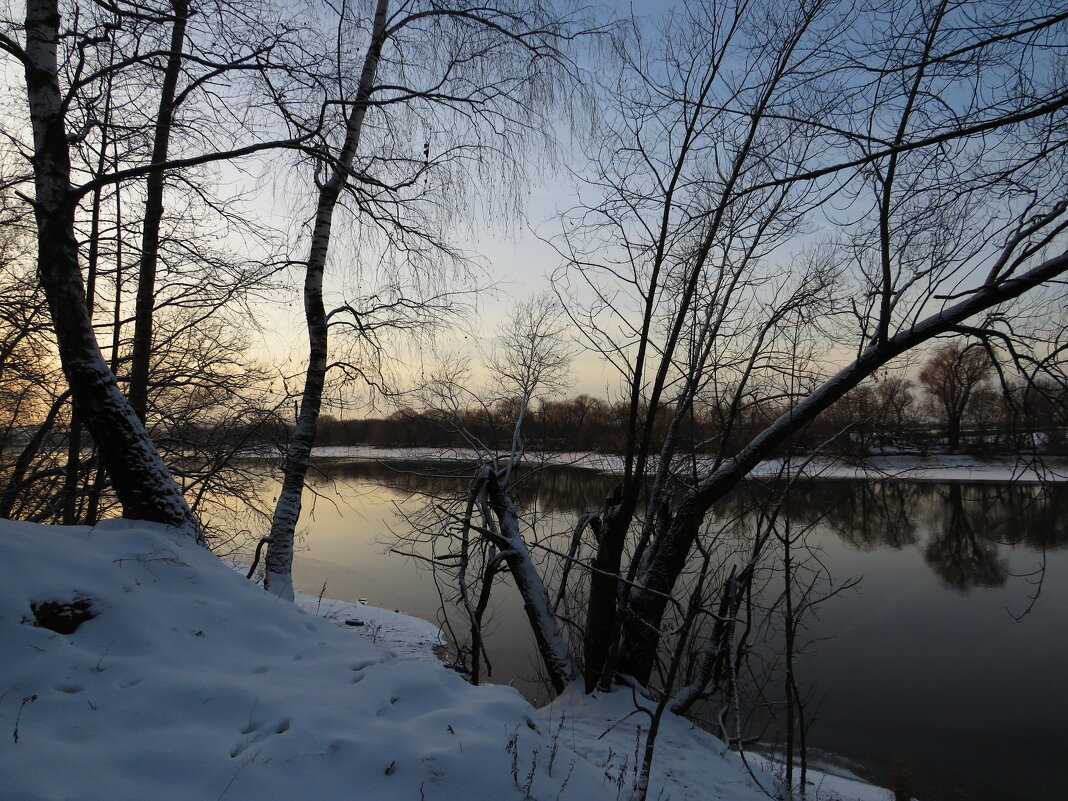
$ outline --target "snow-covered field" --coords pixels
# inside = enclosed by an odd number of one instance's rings
[[[791,473],[800,472],[808,478],[839,479],[993,482],[1016,481],[1030,483],[1068,481],[1068,465],[1062,460],[1050,460],[1043,464],[1009,457],[986,459],[965,455],[939,455],[925,456],[897,454],[870,457],[861,464],[851,464],[838,459],[796,457],[788,464],[779,459],[761,462],[750,474],[755,477],[777,475],[785,470]],[[312,451],[315,456],[325,458],[380,461],[450,461],[477,462],[479,457],[474,451],[448,448],[377,448],[369,446],[319,446]],[[622,458],[615,455],[584,452],[555,452],[542,454],[527,454],[527,464],[547,464],[572,466],[608,473],[622,473],[623,467]],[[710,464],[698,462],[699,469]]]
[[[573,689],[545,709],[536,710],[509,686],[470,686],[430,654],[439,632],[431,624],[384,610],[303,596],[296,607],[269,596],[192,542],[163,527],[121,520],[87,527],[61,528],[0,521],[0,748],[0,798],[4,801],[296,801],[415,801],[627,799],[645,715],[635,713],[635,697],[628,691],[588,697]],[[660,730],[650,799],[756,801],[775,788],[775,777],[755,767],[752,773],[714,737],[673,717]],[[888,799],[887,791],[850,781],[817,776],[810,798]]]

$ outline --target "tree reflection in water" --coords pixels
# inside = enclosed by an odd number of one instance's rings
[[[932,534],[924,550],[925,561],[940,577],[945,585],[964,593],[974,587],[999,587],[1005,584],[1008,569],[1004,560],[999,558],[998,543],[982,535],[982,521],[971,514],[965,505],[963,489],[960,484],[951,484],[944,496],[944,504],[932,505],[932,510],[941,515],[938,525],[932,526]]]
[[[1068,546],[1068,487],[1059,484],[922,482],[892,481],[814,480],[798,482],[792,491],[789,519],[796,525],[816,525],[854,547],[866,551],[922,546],[925,561],[947,587],[965,593],[974,587],[1002,587],[1009,575],[1002,546],[1023,546],[1036,551]],[[382,463],[370,461],[351,462],[322,460],[318,462],[322,482],[366,481],[387,488],[401,496],[441,496],[463,492],[475,470],[469,463]],[[546,468],[518,484],[517,505],[544,514],[574,514],[599,509],[618,481],[612,476],[584,469],[563,466]],[[775,487],[750,480],[721,506],[714,524],[734,528],[753,525],[752,512],[774,496]]]
[[[388,488],[402,495],[424,495],[436,497],[464,492],[477,472],[477,466],[467,462],[415,462],[335,461],[319,460],[316,464],[324,479],[369,481]],[[565,466],[551,467],[525,471],[537,474],[518,481],[515,502],[525,508],[534,505],[546,512],[571,513],[577,510],[599,509],[618,481],[615,477],[592,470]]]
[[[975,587],[1001,587],[1010,575],[1002,546],[1024,546],[1037,552],[1068,546],[1068,488],[1061,484],[989,483],[816,480],[796,484],[791,503],[791,519],[798,524],[819,522],[843,541],[865,552],[883,548],[899,549],[922,544],[925,561],[948,587],[965,593]],[[751,494],[771,491],[752,484],[743,491]],[[741,506],[743,502],[739,496],[733,502]]]
[[[831,600],[807,633],[811,642],[820,644],[803,660],[801,690],[809,689],[819,708],[812,744],[875,765],[902,742],[923,741],[909,754],[929,770],[940,761],[972,758],[945,736],[922,734],[965,720],[973,706],[971,684],[955,681],[953,691],[931,666],[933,657],[984,682],[1018,671],[1011,691],[989,703],[1003,712],[984,730],[980,721],[967,722],[968,736],[1000,743],[1006,720],[1016,725],[1025,707],[1035,717],[1035,735],[1018,749],[1027,755],[1042,749],[1042,733],[1051,730],[1030,693],[1047,697],[1061,688],[1057,665],[1068,664],[1055,633],[1063,630],[1065,554],[1048,554],[1052,570],[1041,600],[1023,627],[1009,615],[1031,610],[1039,579],[1031,571],[1046,564],[1046,553],[1068,546],[1068,484],[798,480],[780,507],[779,531],[808,529],[816,566],[826,565],[828,578],[837,585],[864,573],[860,594]],[[407,515],[451,497],[463,497],[474,469],[468,464],[340,463],[320,460],[316,489],[338,499],[336,508],[340,519],[361,508],[360,495],[396,504],[398,516],[382,518],[389,531],[407,531]],[[541,517],[540,532],[554,532],[542,542],[556,551],[566,553],[575,514],[600,509],[617,484],[617,478],[565,466],[531,472],[517,485],[516,501],[526,514]],[[752,669],[747,664],[737,673],[745,685],[746,733],[781,744],[782,618],[752,622]],[[534,653],[522,621],[522,608],[507,576],[498,574],[487,621],[488,661],[482,676],[496,682],[515,682],[528,696],[539,697],[537,680],[531,676]],[[759,511],[782,503],[782,483],[747,481],[707,521],[714,562],[725,567],[742,563],[755,531],[768,526]],[[573,567],[560,610],[568,631],[580,630],[582,599],[589,588],[582,568]],[[782,593],[782,574],[768,564],[754,590],[760,605]],[[551,588],[559,583],[561,560],[549,550],[538,550],[541,567]],[[430,577],[414,572],[392,580],[426,589],[428,604],[440,601]],[[1006,663],[996,651],[986,653],[983,637],[1015,644],[1014,657]],[[908,692],[926,700],[904,715],[892,700]],[[460,621],[453,643],[463,648],[462,618],[451,610],[454,622]],[[714,631],[701,630],[693,637],[695,651]],[[862,732],[856,728],[856,705],[867,714]],[[419,552],[426,541],[410,540],[403,550]],[[818,685],[804,684],[805,677],[817,676]],[[887,675],[884,665],[895,664],[894,675]],[[923,581],[929,570],[940,580]]]

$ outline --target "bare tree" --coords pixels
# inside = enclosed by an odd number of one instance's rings
[[[163,213],[164,171],[151,172],[147,177],[144,221],[142,225],[142,240],[135,314],[135,325],[128,394],[130,402],[141,421],[145,421],[152,342],[152,325],[155,302],[155,278],[159,247],[160,225]],[[165,63],[154,130],[150,162],[157,164],[165,162],[168,157],[176,97],[183,63],[183,53],[190,10],[189,0],[171,0],[171,35]]]
[[[525,430],[539,405],[568,386],[571,347],[566,338],[562,313],[551,297],[543,295],[518,302],[498,332],[484,358],[488,378],[479,386],[472,379],[468,358],[442,359],[434,376],[421,387],[422,418],[459,437],[479,459],[462,498],[452,493],[456,481],[439,491],[427,494],[425,506],[408,517],[413,533],[401,537],[406,554],[425,557],[419,551],[427,551],[437,579],[444,585],[443,600],[454,601],[462,614],[462,627],[453,639],[459,664],[466,666],[470,680],[477,684],[492,670],[485,645],[484,627],[492,590],[499,577],[509,575],[519,594],[545,666],[547,681],[557,694],[578,674],[557,618],[562,595],[553,600],[538,565],[542,540],[530,541],[528,535],[537,527],[516,501],[516,493],[536,479],[541,466],[528,456]],[[477,425],[480,417],[495,423],[485,428]],[[443,609],[450,629],[449,609]]]
[[[847,392],[910,349],[985,314],[979,327],[998,327],[997,308],[1059,276],[1068,266],[1068,254],[1048,255],[1048,249],[1067,224],[1063,196],[1033,159],[1049,157],[1055,170],[1065,141],[1051,138],[1053,112],[1068,101],[1056,80],[988,103],[986,89],[998,85],[1002,72],[986,58],[995,52],[1009,60],[1048,57],[1064,15],[1019,19],[1008,6],[983,9],[994,35],[947,22],[962,10],[919,2],[889,11],[902,26],[891,47],[875,39],[843,60],[835,43],[883,19],[881,10],[817,2],[760,18],[757,6],[686,5],[658,61],[638,45],[631,47],[626,91],[598,180],[606,199],[584,212],[584,244],[571,233],[563,249],[570,265],[559,286],[595,300],[568,304],[590,343],[620,367],[631,405],[622,492],[603,516],[604,531],[593,560],[585,652],[586,688],[621,674],[650,681],[665,611],[710,510],[756,465]],[[678,446],[670,429],[654,461],[653,414],[670,399],[677,412],[700,394],[720,391],[733,388],[726,431],[755,399],[778,398],[787,409],[733,453],[721,448],[708,470],[695,473],[672,495]],[[789,275],[773,260],[802,229],[802,223],[834,194],[860,192],[873,174],[881,191],[874,214],[858,214],[857,230],[874,229],[871,250],[858,248],[858,271],[821,252],[794,262],[805,271]],[[828,350],[827,332],[844,341],[852,317],[857,357],[829,376],[816,349],[808,360],[807,375],[791,389],[775,378],[784,357],[783,324],[796,319]],[[962,75],[961,53],[970,56],[972,89],[950,110],[930,90]],[[754,65],[742,78],[721,66],[734,56]],[[644,521],[634,514],[652,470]],[[622,561],[631,532],[638,542],[625,570]],[[638,317],[619,298],[623,288],[637,301]],[[922,264],[913,262],[919,242],[928,243]],[[607,322],[615,320],[630,339],[617,338]],[[627,243],[624,249],[605,246],[605,235]],[[996,153],[1000,163],[996,173],[983,167]],[[842,82],[858,90],[846,100]],[[597,251],[619,256],[606,264]]]
[[[1011,319],[1025,310],[1021,297],[1041,299],[1068,268],[1068,253],[1059,250],[1068,215],[1061,180],[1068,141],[1058,120],[1068,98],[1054,61],[1068,15],[1051,7],[1034,16],[1007,2],[964,7],[922,0],[871,6],[819,0],[790,7],[696,1],[684,4],[651,36],[639,27],[619,47],[623,76],[606,90],[608,102],[585,202],[566,218],[557,244],[565,263],[555,278],[558,295],[586,345],[619,371],[624,410],[623,477],[601,510],[591,509],[576,529],[577,549],[559,556],[582,568],[587,584],[581,660],[587,692],[620,678],[671,693],[679,665],[670,653],[694,603],[715,609],[732,570],[748,592],[747,560],[730,551],[704,583],[710,597],[682,603],[683,577],[725,541],[721,529],[706,526],[706,518],[761,460],[776,454],[819,415],[909,352],[939,336],[963,333],[998,341],[1015,340]],[[699,408],[721,409],[715,434],[699,443],[684,435]],[[811,230],[829,218],[836,224],[823,243],[813,247]],[[1008,92],[1006,80],[1021,73],[1031,77]]]
[[[977,394],[993,373],[993,363],[987,350],[979,343],[968,344],[952,343],[938,349],[925,363],[917,378],[935,406],[940,422],[945,424],[948,448],[952,451],[958,451],[961,445],[962,427],[967,414],[974,404]]]
[[[338,74],[327,77],[328,89],[341,88],[341,96],[328,95],[324,108],[344,110],[334,136],[323,138],[314,159],[318,189],[308,258],[304,261],[304,305],[309,337],[309,354],[295,429],[284,458],[282,487],[272,522],[266,561],[266,589],[291,599],[293,539],[329,366],[329,329],[343,327],[363,337],[372,319],[347,302],[328,312],[323,300],[323,283],[336,210],[347,196],[356,206],[356,223],[381,233],[387,244],[386,259],[402,254],[402,263],[422,263],[428,272],[441,269],[427,264],[458,256],[434,224],[444,206],[430,190],[453,195],[483,178],[480,173],[490,162],[517,178],[518,150],[525,140],[542,140],[536,121],[542,107],[555,101],[556,71],[562,63],[559,46],[571,33],[566,22],[538,2],[424,3],[420,0],[378,1],[369,24],[361,32],[344,5],[338,17]],[[436,305],[401,295],[377,311],[431,317]],[[355,40],[364,42],[354,86],[346,67]],[[410,126],[427,131],[420,151],[413,152]],[[368,128],[384,150],[363,150]],[[277,89],[278,101],[286,108],[285,91]],[[348,368],[366,380],[367,374],[349,363]],[[399,125],[409,126],[400,137]]]
[[[526,449],[523,432],[531,405],[542,398],[558,393],[569,384],[568,368],[571,362],[571,354],[565,338],[562,313],[552,296],[545,295],[517,303],[509,320],[498,334],[496,344],[487,365],[493,376],[517,398],[512,439],[510,446],[511,458],[517,462],[521,460]],[[508,478],[507,472],[502,481],[507,486]]]
[[[25,43],[24,47],[5,37],[3,48],[23,61],[34,143],[35,210],[38,242],[38,273],[49,306],[62,365],[75,401],[86,416],[86,423],[98,443],[126,515],[180,527],[199,538],[199,526],[143,427],[119,388],[97,345],[86,300],[74,229],[78,192],[72,184],[69,145],[65,123],[65,105],[59,82],[58,54],[60,18],[58,4],[52,0],[31,0],[26,4]]]
[[[74,409],[66,467],[64,518],[73,521],[76,490],[81,477],[81,421],[87,426],[125,514],[180,526],[200,536],[198,525],[144,431],[145,401],[150,391],[145,367],[155,347],[151,329],[155,313],[168,301],[187,309],[214,292],[215,309],[248,290],[251,274],[244,270],[225,286],[209,271],[170,281],[171,296],[161,304],[156,277],[158,257],[167,238],[161,235],[163,175],[170,170],[216,212],[225,206],[176,171],[282,147],[299,147],[312,133],[279,139],[270,136],[270,121],[249,104],[245,113],[231,114],[237,75],[276,69],[271,59],[293,27],[276,15],[271,25],[259,23],[236,6],[212,5],[212,14],[191,14],[185,1],[158,7],[148,4],[101,4],[63,20],[59,2],[28,3],[25,24],[5,20],[0,47],[25,67],[32,132],[39,275],[47,298]],[[113,374],[123,366],[121,301],[125,291],[122,249],[129,219],[137,219],[143,254],[137,318],[134,422]],[[105,364],[94,334],[93,316],[102,281],[102,243],[108,235],[115,243],[111,363]],[[180,158],[169,158],[173,131],[188,121],[175,110],[195,107],[200,111],[225,109],[227,116],[216,116],[210,135],[186,138]],[[120,217],[120,189],[148,176],[144,208]],[[116,217],[109,223],[101,216],[105,202],[113,202]],[[85,282],[81,273],[82,247],[87,245]],[[94,492],[99,493],[105,472],[97,470]],[[86,240],[78,237],[88,216]],[[176,260],[188,265],[189,250]],[[161,84],[155,79],[157,65],[163,74]]]

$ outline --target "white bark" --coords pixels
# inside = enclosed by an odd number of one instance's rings
[[[389,0],[378,0],[371,35],[355,100],[347,120],[345,138],[328,179],[320,189],[304,285],[304,303],[309,342],[309,359],[297,422],[283,465],[283,484],[273,517],[265,563],[265,586],[267,590],[289,601],[293,601],[292,567],[294,534],[301,509],[301,498],[316,432],[326,374],[328,351],[328,328],[322,293],[324,271],[330,244],[333,215],[339,199],[347,185],[352,164],[358,148],[363,125],[385,38]]]
[[[201,536],[198,523],[136,414],[119,388],[114,375],[104,361],[93,330],[81,274],[74,225],[77,197],[70,184],[70,162],[58,68],[58,48],[60,17],[57,0],[27,0],[26,41],[24,56],[28,99],[34,142],[35,209],[38,241],[38,273],[51,312],[60,359],[75,402],[96,442],[125,516],[177,526],[199,540]]]
[[[548,592],[533,562],[520,532],[519,518],[512,500],[501,486],[492,467],[486,464],[479,479],[487,488],[488,499],[498,521],[499,529],[492,535],[524,601],[524,608],[555,691],[558,695],[578,674],[566,643],[553,616]]]

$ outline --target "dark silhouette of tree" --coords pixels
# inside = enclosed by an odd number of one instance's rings
[[[961,484],[951,484],[939,510],[941,514],[940,524],[924,547],[924,559],[947,586],[965,594],[974,587],[999,587],[1004,585],[1008,575],[1008,568],[999,553],[998,544],[990,539],[973,518]]]
[[[889,6],[829,2],[724,4],[694,0],[672,12],[654,34],[639,25],[618,49],[624,70],[610,82],[583,203],[563,219],[556,289],[585,345],[618,370],[623,438],[621,482],[600,508],[587,510],[576,553],[588,576],[581,660],[587,692],[621,679],[647,685],[670,680],[676,668],[665,641],[716,600],[690,596],[695,570],[714,594],[730,574],[747,576],[746,561],[760,559],[759,537],[729,549],[725,527],[707,524],[709,516],[762,460],[782,452],[810,424],[853,391],[936,338],[964,333],[1023,343],[1012,323],[1022,297],[1058,282],[1068,269],[1062,238],[1068,224],[1062,157],[1068,142],[1059,119],[1068,101],[1064,83],[1052,78],[1068,15],[1050,6],[1035,16],[1008,2],[963,6],[919,0]],[[700,462],[689,434],[696,410],[717,412],[712,460]],[[829,216],[838,224],[839,241],[811,249],[801,234]],[[720,555],[719,578],[703,570],[715,553]]]
[[[993,363],[987,350],[977,342],[970,345],[956,342],[938,349],[926,362],[918,375],[919,382],[931,400],[939,420],[945,427],[948,448],[952,451],[960,450],[962,431],[967,415],[972,408],[979,392],[993,374]]]

